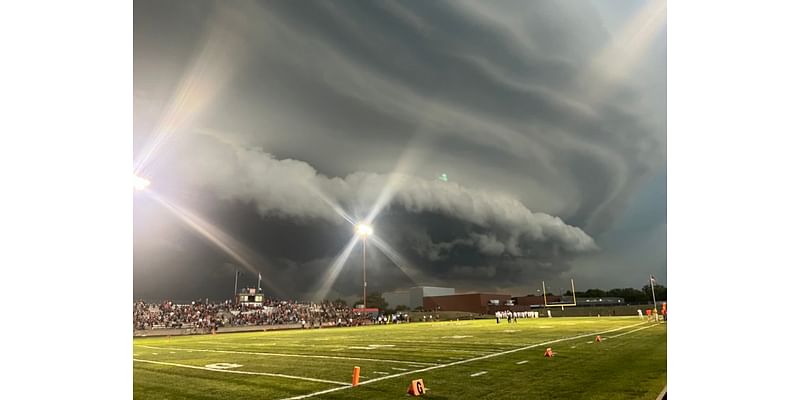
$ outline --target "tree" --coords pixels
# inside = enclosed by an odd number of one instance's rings
[[[381,310],[386,310],[388,307],[388,302],[382,297],[381,293],[375,292],[368,294],[366,300],[367,304],[364,306],[367,308],[377,308]],[[359,300],[354,303],[354,307],[362,303],[363,300]]]
[[[575,294],[576,297],[587,297],[591,298],[604,297],[620,297],[624,299],[625,303],[643,303],[652,302],[652,295],[649,283],[640,290],[633,288],[616,288],[606,291],[599,289],[590,289],[584,292],[576,291]],[[666,287],[659,285],[654,285],[654,290],[656,297],[656,301],[666,301],[667,297],[666,291]],[[572,292],[568,290],[563,297],[572,297]]]
[[[388,309],[388,303],[382,296],[378,291],[373,293],[369,293],[367,297],[367,308],[377,308],[383,310]]]
[[[606,297],[607,296],[606,292],[600,289],[590,289],[585,292],[585,297],[596,298]]]
[[[607,292],[608,296],[613,297],[623,297],[624,299],[624,289],[616,288],[614,289],[612,289]]]
[[[618,297],[622,297],[626,303],[639,303],[646,302],[648,298],[647,293],[641,291],[637,289],[631,288],[617,288],[609,291],[608,294],[609,296]]]
[[[667,287],[660,285],[654,285],[651,293],[650,285],[645,285],[642,290],[647,294],[649,300],[652,301],[652,293],[655,292],[656,301],[667,301]]]

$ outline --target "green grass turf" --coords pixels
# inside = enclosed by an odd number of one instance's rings
[[[643,323],[637,317],[519,319],[517,324],[490,320],[459,321],[345,328],[240,333],[159,338],[136,338],[133,342],[133,359],[200,367],[215,363],[241,364],[229,370],[303,377],[350,384],[354,365],[361,367],[361,385],[355,388],[334,383],[310,381],[278,376],[238,374],[134,361],[134,399],[283,399],[336,388],[344,388],[311,397],[322,399],[390,399],[409,398],[404,392],[412,379],[423,379],[428,391],[424,397],[431,399],[655,399],[666,383],[666,324]],[[558,342],[493,356],[492,355],[554,340]],[[595,344],[594,333],[621,328],[601,335],[606,339]],[[552,359],[542,356],[546,347],[551,347],[556,354]]]

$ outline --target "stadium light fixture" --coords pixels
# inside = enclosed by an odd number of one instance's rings
[[[146,189],[151,183],[148,179],[141,177],[138,176],[134,174],[133,177],[133,188],[136,190],[140,191]]]
[[[356,232],[360,237],[365,238],[373,233],[373,228],[369,225],[365,223],[358,223],[356,227]]]
[[[362,239],[363,255],[363,308],[366,309],[367,307],[367,297],[366,292],[367,292],[366,269],[366,251],[367,239],[373,232],[373,228],[368,224],[363,222],[356,225],[356,234]]]

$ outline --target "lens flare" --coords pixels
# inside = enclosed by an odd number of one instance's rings
[[[376,248],[388,258],[415,286],[421,281],[420,271],[402,256],[387,243],[376,235],[373,235],[371,239]]]
[[[340,273],[345,263],[359,240],[359,236],[355,235],[350,239],[348,244],[344,247],[335,260],[329,267],[324,277],[321,281],[320,287],[316,292],[315,299],[325,299],[328,295],[333,284],[339,276]]]
[[[222,230],[191,211],[168,200],[149,190],[148,195],[158,202],[189,227],[193,229],[196,233],[203,237],[215,245],[233,259],[240,265],[254,275],[258,274],[263,270],[268,269],[263,267],[266,263],[252,250]],[[261,282],[266,285],[268,289],[279,296],[283,295],[283,291],[267,280]]]
[[[195,55],[193,60],[183,75],[167,106],[164,107],[161,117],[136,158],[134,164],[134,171],[141,172],[156,158],[161,148],[177,133],[182,132],[201,116],[226,88],[228,83],[240,67],[241,61],[246,54],[240,44],[239,33],[240,25],[234,15],[221,11],[213,15],[208,25],[203,44]],[[144,101],[152,101],[145,96]]]

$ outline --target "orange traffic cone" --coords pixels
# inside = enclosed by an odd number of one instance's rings
[[[352,386],[358,386],[360,377],[360,368],[359,366],[355,366],[353,371],[352,382]]]
[[[598,335],[597,337],[596,335],[595,342],[601,342],[602,339],[600,335]]]
[[[425,387],[422,379],[415,379],[417,380],[412,380],[412,381],[408,388],[407,393],[413,396],[420,396],[424,395],[425,391]]]
[[[551,347],[550,349],[549,347],[545,350],[544,356],[550,358],[554,356],[554,354]]]

